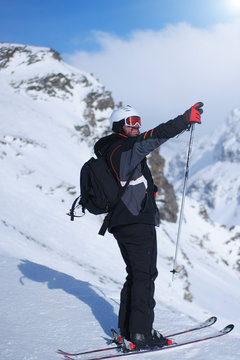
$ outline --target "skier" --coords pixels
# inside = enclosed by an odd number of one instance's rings
[[[155,201],[154,192],[154,185],[150,170],[146,161],[146,157],[149,153],[169,139],[190,128],[193,123],[201,123],[201,116],[203,103],[198,102],[183,114],[144,133],[140,134],[141,118],[135,109],[128,105],[114,110],[110,117],[110,123],[113,133],[100,139],[94,146],[95,153],[98,157],[104,156],[119,183],[124,186],[131,172],[135,169],[126,191],[113,211],[108,229],[116,239],[126,266],[127,275],[125,283],[121,291],[118,324],[121,335],[135,344],[137,350],[156,346],[161,347],[167,344],[167,339],[153,328],[155,302],[154,297],[154,282],[158,273],[156,264],[157,256],[157,244],[155,226],[159,226],[160,221],[159,214]]]

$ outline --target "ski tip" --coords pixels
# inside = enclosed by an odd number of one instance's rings
[[[213,324],[217,321],[217,317],[215,316],[213,316],[209,318],[209,323],[210,321],[212,325]]]
[[[59,349],[57,351],[58,354],[65,354],[65,352],[63,350]]]
[[[66,359],[69,360],[73,360],[73,358],[69,356],[72,355],[74,356],[74,354],[70,354],[60,349],[59,350],[58,348],[57,353],[63,356],[65,360]]]
[[[222,328],[221,332],[222,334],[226,334],[230,332],[234,329],[234,325],[232,324],[227,325],[223,330]]]
[[[211,326],[212,325],[217,321],[217,317],[215,316],[213,316],[207,319],[207,320],[202,323],[200,327],[204,328],[205,327]]]
[[[59,350],[58,348],[57,353],[63,356],[65,360],[66,359],[71,360],[73,359],[66,353],[64,351],[60,349]]]

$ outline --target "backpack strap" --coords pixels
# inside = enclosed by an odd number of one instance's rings
[[[76,208],[77,208],[81,205],[82,205],[81,203],[81,196],[78,196],[74,201],[71,208],[67,214],[68,215],[70,216],[70,220],[73,221],[74,221],[74,217],[81,217],[85,215],[85,208],[82,206],[82,209],[83,215],[79,216],[74,213]]]
[[[108,228],[111,217],[116,206],[125,192],[128,186],[135,171],[137,167],[137,165],[131,172],[127,181],[123,187],[119,190],[118,196],[114,204],[111,208],[107,215],[105,217],[102,225],[98,233],[100,235],[104,236]]]

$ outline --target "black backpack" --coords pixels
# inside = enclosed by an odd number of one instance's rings
[[[126,189],[135,170],[135,167],[131,172],[126,184],[122,187],[113,174],[104,157],[100,157],[96,159],[93,157],[85,163],[81,169],[80,174],[80,189],[81,195],[75,199],[68,214],[73,222],[74,217],[81,217],[74,214],[75,209],[82,205],[82,213],[85,214],[85,208],[91,213],[97,215],[107,213],[102,226],[99,232],[100,235],[104,235],[108,227],[111,216],[113,211]]]

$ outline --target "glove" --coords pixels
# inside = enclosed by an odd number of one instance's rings
[[[204,105],[202,102],[198,102],[184,113],[186,117],[187,123],[190,124],[197,123],[201,124],[201,114],[203,113],[203,109],[200,108]]]

